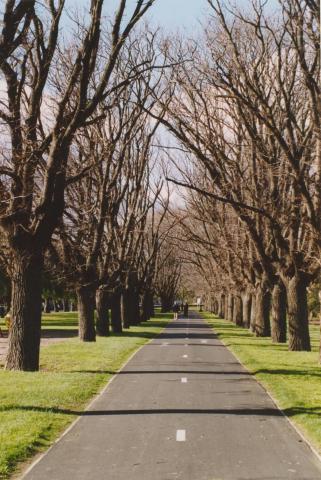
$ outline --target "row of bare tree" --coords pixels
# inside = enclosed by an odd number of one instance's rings
[[[285,341],[288,330],[290,350],[310,350],[307,299],[307,288],[320,273],[321,220],[320,4],[315,0],[280,0],[274,14],[262,1],[253,1],[248,14],[223,5],[219,0],[207,0],[212,16],[198,40],[160,39],[158,32],[136,26],[157,0],[119,1],[118,9],[109,27],[103,19],[104,0],[91,0],[90,12],[83,17],[67,12],[64,0],[32,1],[6,0],[0,40],[0,106],[1,132],[0,193],[1,263],[12,280],[11,308],[12,320],[7,369],[38,370],[41,319],[42,273],[46,267],[78,297],[80,339],[92,342],[97,334],[108,335],[107,305],[111,306],[111,323],[116,332],[140,319],[139,302],[143,303],[143,318],[149,318],[156,289],[166,311],[175,299],[182,271],[182,251],[188,265],[194,264],[206,280],[218,312],[252,328],[257,335],[272,335],[273,341]],[[172,134],[176,143],[164,152],[174,157],[176,171],[180,172],[172,181],[188,189],[186,211],[168,217],[170,189],[162,181],[162,146]],[[184,242],[172,242],[176,235]]]
[[[117,11],[110,26],[103,15],[104,0],[92,0],[89,13],[83,16],[68,11],[64,0],[50,0],[41,2],[7,0],[4,7],[0,45],[1,92],[0,97],[1,140],[0,183],[1,267],[11,279],[11,325],[6,369],[34,370],[39,369],[39,356],[44,270],[50,270],[51,276],[68,290],[76,292],[79,315],[79,336],[82,341],[95,341],[96,335],[109,335],[108,311],[110,307],[113,331],[117,332],[153,315],[153,297],[161,276],[159,265],[167,261],[171,254],[171,247],[165,244],[170,222],[166,219],[169,192],[161,177],[157,133],[160,122],[152,119],[148,113],[157,108],[156,102],[166,61],[166,45],[162,53],[157,44],[157,33],[136,26],[156,0],[139,0],[133,5],[126,0],[119,0]],[[177,271],[171,287],[175,290],[177,286]]]
[[[186,212],[180,212],[186,258],[194,263],[207,280],[209,290],[215,297],[215,310],[238,323],[250,328],[259,336],[272,335],[273,341],[285,342],[288,329],[289,350],[310,350],[307,299],[307,288],[320,274],[321,218],[321,102],[320,77],[320,3],[313,0],[279,0],[277,10],[273,15],[265,2],[253,2],[249,14],[224,5],[218,0],[209,0],[212,16],[201,39],[188,45],[177,44],[173,61],[188,53],[192,59],[172,69],[168,75],[168,98],[161,103],[166,107],[166,115],[162,121],[178,140],[181,154],[176,153],[175,162],[181,172],[181,179],[171,179],[177,184],[188,188]]]

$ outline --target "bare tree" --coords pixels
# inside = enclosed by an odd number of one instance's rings
[[[55,90],[55,98],[51,98],[49,103],[52,117],[50,122],[44,122],[44,106],[50,94],[50,79],[59,76],[59,66],[64,65],[60,52],[64,48],[60,44],[60,25],[65,5],[64,0],[56,0],[44,5],[37,3],[34,8],[25,9],[25,22],[28,27],[22,35],[16,35],[9,56],[1,61],[0,66],[2,77],[6,85],[6,97],[2,99],[1,118],[6,126],[10,140],[9,153],[1,158],[1,228],[5,235],[13,256],[12,295],[12,323],[9,348],[6,364],[6,369],[38,370],[39,364],[40,326],[41,316],[41,279],[45,251],[64,211],[64,191],[68,183],[67,170],[71,145],[76,132],[92,119],[100,102],[110,94],[110,83],[116,62],[129,35],[137,23],[155,1],[138,1],[131,15],[127,16],[127,0],[121,0],[111,28],[107,34],[108,40],[102,41],[102,16],[103,0],[92,0],[87,25],[79,24],[77,36],[72,45],[64,50],[68,58],[69,69],[61,80],[59,90]],[[4,31],[12,29],[14,10],[13,2],[8,1],[3,21]],[[128,83],[136,76],[139,65],[124,82]],[[30,3],[32,7],[34,2],[20,2],[20,6]]]

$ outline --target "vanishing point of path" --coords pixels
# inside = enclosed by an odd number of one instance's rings
[[[264,390],[243,368],[202,319],[195,315],[189,319],[180,319],[167,327],[163,334],[141,349],[72,428],[25,476],[25,480],[168,480],[174,479],[191,480],[288,480],[321,480],[321,467],[318,459],[275,406]]]

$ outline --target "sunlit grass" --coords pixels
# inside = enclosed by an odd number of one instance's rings
[[[18,463],[27,459],[38,451],[42,450],[52,443],[57,437],[76,417],[78,412],[83,410],[93,396],[98,393],[111,377],[123,364],[135,350],[162,331],[171,315],[158,314],[156,318],[137,327],[132,327],[121,336],[112,336],[108,338],[98,338],[96,343],[80,343],[77,338],[43,348],[41,352],[41,371],[36,373],[0,371],[0,479],[7,478],[17,467]],[[76,313],[51,314],[44,317],[44,328],[60,329],[77,328]]]
[[[321,450],[321,368],[318,362],[319,358],[319,343],[320,331],[318,326],[311,326],[312,352],[289,352],[286,344],[272,344],[271,338],[257,338],[247,330],[236,326],[229,322],[219,319],[208,313],[203,314],[225,345],[231,349],[245,366],[264,386],[270,392],[286,415],[290,418],[313,443],[320,452]]]

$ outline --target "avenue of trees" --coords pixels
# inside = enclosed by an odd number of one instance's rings
[[[154,298],[160,298],[164,312],[169,310],[178,294],[184,272],[187,278],[194,270],[206,283],[206,301],[208,308],[261,336],[271,336],[274,342],[289,342],[289,350],[310,351],[307,291],[320,277],[321,219],[321,103],[320,80],[320,6],[318,0],[279,0],[274,8],[261,0],[249,2],[248,12],[235,10],[231,3],[207,0],[211,15],[197,40],[165,35],[145,24],[144,18],[158,0],[119,0],[114,18],[106,20],[104,0],[91,0],[89,13],[70,15],[64,0],[6,0],[3,6],[0,42],[0,273],[1,297],[10,298],[11,325],[6,369],[38,370],[42,311],[63,302],[63,309],[78,308],[80,341],[91,341],[132,326],[154,315]],[[170,204],[174,183],[183,194],[186,207]],[[170,174],[165,164],[170,156],[175,162]],[[166,149],[168,137],[175,145]]]
[[[250,329],[258,336],[272,336],[273,342],[284,342],[288,339],[290,350],[310,350],[307,292],[312,283],[318,280],[320,275],[321,215],[321,162],[320,29],[320,4],[312,0],[279,0],[277,13],[273,16],[267,2],[253,2],[248,14],[232,8],[225,8],[222,2],[209,0],[212,16],[198,44],[191,42],[187,49],[193,59],[169,71],[171,90],[166,101],[166,116],[163,121],[180,142],[182,153],[180,163],[181,179],[170,180],[188,189],[186,216],[182,215],[182,235],[186,240],[186,256],[191,259],[208,283],[208,304],[216,313]],[[186,45],[176,43],[173,55],[182,55]]]
[[[0,185],[1,270],[11,283],[11,324],[6,369],[35,370],[39,369],[39,352],[42,308],[43,299],[49,295],[43,279],[45,272],[50,272],[49,283],[76,296],[79,314],[79,336],[82,341],[95,341],[96,334],[109,335],[108,306],[111,310],[111,323],[115,333],[152,315],[158,255],[166,236],[162,229],[168,201],[157,163],[156,138],[159,122],[151,121],[146,112],[152,111],[156,103],[151,92],[157,91],[167,53],[158,54],[157,34],[148,30],[140,21],[156,0],[139,0],[133,5],[121,0],[111,23],[103,16],[104,0],[92,0],[89,13],[83,18],[79,13],[71,19],[64,0],[51,0],[42,2],[7,0],[4,6],[0,44],[1,96],[0,100],[1,140]],[[95,306],[97,310],[97,322],[95,327],[94,314]],[[139,308],[140,300],[143,306],[142,315]],[[69,21],[72,25],[63,33]]]

